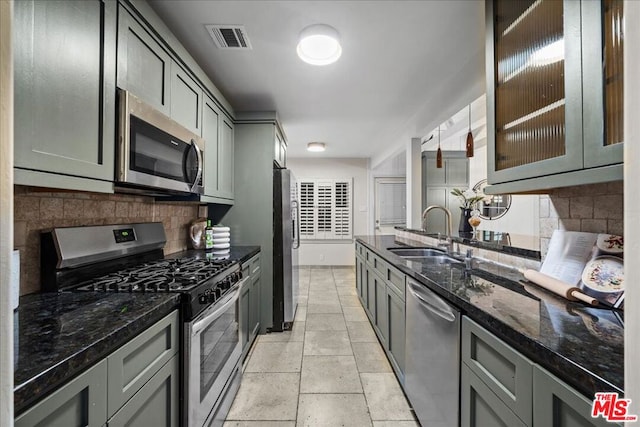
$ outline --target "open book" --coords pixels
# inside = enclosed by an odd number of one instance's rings
[[[545,274],[579,287],[582,292],[595,298],[604,305],[622,309],[624,293],[623,237],[614,235],[555,230],[553,234],[545,260],[540,271]]]

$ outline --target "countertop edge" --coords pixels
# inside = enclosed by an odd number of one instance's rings
[[[568,384],[575,388],[587,397],[593,397],[596,391],[613,391],[624,394],[622,389],[574,362],[570,359],[552,350],[535,340],[521,333],[487,313],[483,310],[465,301],[438,285],[435,281],[403,264],[397,262],[397,256],[388,251],[372,246],[357,236],[356,241],[377,254],[396,268],[424,285],[460,309],[473,320],[477,322],[535,363],[546,369]]]

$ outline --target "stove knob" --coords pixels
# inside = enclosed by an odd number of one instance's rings
[[[214,292],[215,292],[216,298],[220,298],[222,293],[222,290],[220,288],[216,288]]]
[[[198,300],[200,304],[207,304],[208,298],[209,297],[205,294],[199,294],[198,296]]]
[[[208,303],[214,303],[217,299],[215,292],[213,292],[208,295]]]

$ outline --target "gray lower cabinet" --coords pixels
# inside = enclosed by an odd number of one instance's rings
[[[387,347],[388,353],[402,383],[403,380],[405,363],[405,330],[406,326],[405,311],[405,300],[398,295],[387,285],[386,292],[386,311],[388,319],[388,334]]]
[[[602,418],[592,419],[591,414],[592,402],[565,383],[541,367],[535,366],[533,372],[533,396],[534,407],[533,422],[535,426],[556,427],[599,427],[620,425],[607,422]]]
[[[491,390],[488,386],[463,363],[461,367],[461,426],[478,427],[524,427],[527,425],[515,415]]]
[[[373,287],[374,295],[375,315],[371,318],[374,322],[374,326],[380,334],[380,338],[384,347],[388,346],[389,334],[389,327],[387,301],[387,286],[384,280],[376,273],[372,271],[371,273],[374,283]]]
[[[115,121],[116,3],[111,1],[92,0],[83,2],[71,1],[15,1],[14,21],[15,109],[15,136],[14,151],[16,184],[41,186],[45,184],[61,188],[111,192],[114,173]]]
[[[179,398],[180,374],[179,355],[175,355],[119,410],[108,421],[107,426],[112,427],[137,426],[170,427],[178,427],[180,418],[179,409]]]
[[[601,418],[595,419],[591,418],[591,400],[586,397],[541,367],[535,364],[504,342],[465,316],[462,321],[461,410],[461,426],[521,426],[554,427],[588,427],[614,425]]]
[[[250,302],[249,323],[250,326],[249,330],[251,339],[255,338],[260,328],[260,313],[261,291],[261,274],[260,257],[256,256],[251,261],[251,282],[250,286],[251,290]]]
[[[107,418],[107,360],[103,360],[96,365],[92,367],[15,419],[15,427],[27,427],[41,425],[65,427],[70,426],[100,426],[104,424]]]
[[[171,92],[171,74],[172,60],[169,54],[161,46],[155,38],[120,4],[118,10],[118,41],[117,86],[129,91],[167,116],[171,116],[170,96]]]
[[[499,399],[527,425],[532,425],[532,373],[533,363],[504,342],[464,315],[462,320],[461,335],[461,359],[466,366],[487,385]]]
[[[242,271],[244,277],[249,278],[240,290],[239,305],[239,325],[244,357],[246,355],[258,332],[260,327],[260,309],[261,295],[260,278],[261,272],[260,255],[256,255],[247,262],[243,264]]]
[[[364,300],[365,304],[365,310],[369,318],[373,325],[375,325],[376,311],[375,291],[376,287],[376,274],[374,270],[368,267],[367,268],[366,278],[365,285],[365,296]]]
[[[112,415],[126,402],[133,397],[152,376],[175,355],[179,347],[178,312],[174,311],[171,315],[167,316],[121,347],[107,357],[109,377],[108,388],[108,416]]]
[[[367,315],[401,383],[404,381],[405,356],[405,329],[406,325],[405,312],[405,286],[406,276],[398,270],[391,266],[374,252],[364,249],[357,242],[356,247],[356,284],[358,296]]]
[[[179,354],[179,312],[175,310],[89,369],[60,388],[15,419],[15,426],[28,427],[41,425],[66,427],[71,426],[126,426],[179,426],[179,385],[180,381]]]
[[[363,283],[365,274],[365,263],[362,257],[356,255],[356,291],[359,298],[362,303],[363,299]]]

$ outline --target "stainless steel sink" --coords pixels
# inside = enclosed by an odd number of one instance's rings
[[[389,248],[388,250],[400,257],[410,261],[414,261],[424,263],[444,264],[459,263],[462,262],[450,256],[443,251],[431,248]]]
[[[401,257],[409,258],[412,257],[423,257],[446,256],[445,252],[437,249],[429,248],[389,248],[388,250]]]

